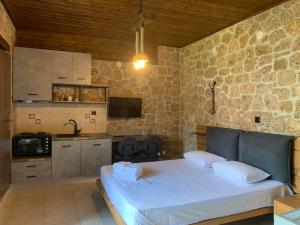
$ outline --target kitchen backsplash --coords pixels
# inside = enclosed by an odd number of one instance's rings
[[[16,103],[14,109],[15,129],[15,133],[26,132],[35,132],[42,131],[49,132],[53,134],[72,133],[73,130],[73,126],[69,125],[64,126],[64,123],[68,122],[69,119],[74,119],[78,124],[78,129],[82,128],[82,133],[102,133],[106,131],[107,113],[106,105],[90,105],[68,104],[34,103],[36,104]]]

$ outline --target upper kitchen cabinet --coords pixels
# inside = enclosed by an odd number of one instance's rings
[[[52,83],[56,83],[61,84],[59,83],[68,84],[73,84],[73,54],[72,52],[58,51],[53,51],[53,66]]]
[[[34,49],[28,48],[23,48],[17,47],[14,49],[13,68],[13,100],[32,101],[51,101],[52,95],[52,67],[53,51],[49,50]]]
[[[73,84],[79,84],[90,85],[91,83],[91,54],[87,53],[73,53]]]

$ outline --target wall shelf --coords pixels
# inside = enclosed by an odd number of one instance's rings
[[[77,104],[107,104],[108,102],[109,85],[89,85],[57,84],[53,84],[52,87],[52,103]]]

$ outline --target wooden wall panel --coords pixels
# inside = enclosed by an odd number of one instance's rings
[[[8,189],[10,185],[10,159],[11,137],[10,123],[11,107],[11,57],[8,51],[1,50],[0,47],[0,201]]]

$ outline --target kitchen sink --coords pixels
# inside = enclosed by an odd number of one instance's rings
[[[79,135],[69,134],[58,134],[55,136],[59,138],[72,137],[79,137]]]
[[[82,133],[74,135],[75,134],[59,134],[53,135],[53,140],[58,139],[58,140],[61,139],[71,140],[80,139],[101,139],[105,138],[106,139],[111,137],[110,135],[103,133],[94,134],[92,133]]]
[[[57,134],[56,137],[61,138],[67,138],[71,137],[69,138],[76,137],[88,137],[91,135],[87,134],[75,134],[77,135],[73,134]]]

